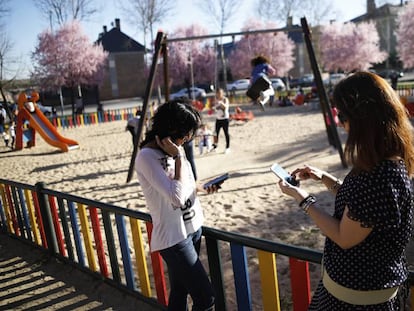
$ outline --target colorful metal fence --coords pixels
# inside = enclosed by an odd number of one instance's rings
[[[48,118],[56,128],[71,128],[80,126],[104,123],[121,120],[127,120],[135,116],[136,108],[125,108],[121,109],[117,109],[86,113],[81,114],[77,114],[73,117],[72,115],[58,116],[52,116]]]
[[[149,244],[152,228],[151,219],[148,214],[91,200],[45,188],[44,183],[38,183],[34,186],[0,179],[0,233],[9,234],[28,241],[58,257],[72,263],[89,272],[98,276],[122,289],[130,291],[154,306],[154,309],[164,309],[168,301],[168,289],[163,262],[159,253],[149,253]],[[311,292],[309,273],[309,263],[319,264],[321,260],[321,253],[317,251],[250,237],[203,226],[203,234],[206,244],[201,255],[208,263],[210,277],[216,292],[216,310],[257,310],[252,300],[250,278],[253,273],[259,274],[261,286],[260,290],[262,299],[259,310],[282,310],[279,294],[277,262],[277,256],[289,256],[289,263],[292,309],[296,311],[306,310],[310,300]],[[225,284],[225,268],[231,260],[234,291]],[[236,306],[227,304],[229,295],[235,295]]]

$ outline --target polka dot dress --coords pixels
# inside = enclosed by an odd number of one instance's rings
[[[342,249],[331,240],[326,238],[324,253],[324,266],[330,277],[337,283],[355,290],[377,290],[403,285],[408,275],[404,253],[411,236],[413,211],[413,194],[412,185],[403,162],[385,160],[372,171],[356,174],[350,173],[345,179],[336,196],[334,217],[341,219],[346,205],[349,209],[348,218],[361,222],[362,226],[373,228],[369,236],[359,244],[349,249]],[[328,293],[321,281],[313,296],[309,310],[327,311],[356,310],[404,310],[400,305],[400,301],[406,290],[400,290],[396,297],[385,303],[367,306],[356,306],[340,301]]]

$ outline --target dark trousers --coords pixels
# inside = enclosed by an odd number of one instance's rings
[[[214,302],[214,292],[207,274],[203,266],[198,257],[201,243],[201,228],[198,231],[188,236],[186,239],[171,247],[160,251],[161,256],[167,264],[170,284],[170,293],[169,297],[168,310],[179,311],[187,311],[187,296],[189,293],[193,301],[193,311],[202,311],[213,310]]]
[[[226,141],[226,149],[230,147],[229,125],[229,119],[217,119],[215,125],[216,138],[216,142],[214,143],[218,143],[219,133],[221,128],[223,129]]]
[[[187,159],[190,163],[194,177],[195,180],[197,180],[197,175],[195,163],[194,158],[193,144],[193,140],[186,142],[183,146],[186,156]]]

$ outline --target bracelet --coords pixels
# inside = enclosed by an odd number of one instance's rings
[[[316,199],[315,196],[311,195],[308,196],[300,202],[299,207],[307,214],[308,214],[308,210],[310,206],[316,203]]]
[[[336,179],[336,180],[333,185],[328,188],[329,191],[335,191],[341,186],[342,182],[340,179]]]

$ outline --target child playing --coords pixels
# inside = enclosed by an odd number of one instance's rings
[[[259,55],[251,60],[252,71],[251,76],[251,84],[253,88],[255,83],[259,78],[263,78],[268,82],[268,86],[260,91],[260,96],[257,101],[260,103],[262,109],[264,110],[264,105],[269,101],[270,97],[274,95],[274,90],[271,83],[267,76],[274,74],[276,72],[274,68],[270,65],[270,61],[266,57]]]
[[[16,137],[15,130],[15,122],[13,122],[15,121],[11,122],[9,129],[9,134],[11,138],[11,142],[10,147],[12,149],[14,149],[15,137]]]
[[[207,152],[210,152],[212,148],[212,145],[211,138],[213,134],[211,130],[209,128],[207,124],[202,124],[198,130],[197,132],[197,136],[199,139],[199,144],[198,142],[199,150],[199,154],[202,155],[204,147],[208,148],[207,149]]]
[[[3,131],[3,137],[5,144],[6,147],[8,147],[10,138],[9,134],[5,131],[4,133]]]

